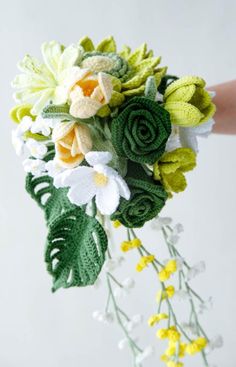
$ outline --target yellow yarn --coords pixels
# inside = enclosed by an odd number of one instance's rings
[[[140,260],[136,266],[136,271],[141,272],[144,268],[148,266],[148,264],[154,261],[155,260],[155,256],[153,255],[149,255],[147,256],[142,256]]]
[[[135,248],[139,248],[142,244],[141,240],[137,238],[134,239],[130,241],[123,241],[121,245],[121,251],[126,252],[131,250]]]
[[[206,347],[207,343],[207,339],[202,337],[200,337],[195,340],[194,339],[191,343],[187,344],[186,349],[186,353],[190,355],[195,355],[195,354],[200,352]]]
[[[216,109],[214,105],[208,92],[204,89],[205,85],[205,81],[199,77],[191,76],[186,76],[179,79],[170,84],[167,88],[164,95],[164,107],[170,114],[171,122],[174,124],[185,127],[196,126],[210,119],[214,114]]]
[[[153,315],[149,318],[148,322],[148,324],[151,328],[153,326],[162,320],[167,319],[168,319],[168,315],[164,313],[161,313]]]
[[[173,151],[165,153],[160,159],[160,160],[155,163],[153,167],[154,179],[162,182],[167,192],[171,193],[173,192],[177,193],[185,190],[187,183],[185,178],[184,173],[193,169],[196,165],[196,154],[192,149],[188,148],[178,148]]]

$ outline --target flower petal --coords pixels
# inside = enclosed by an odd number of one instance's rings
[[[57,79],[58,71],[58,65],[62,52],[62,47],[59,43],[55,41],[50,41],[52,42],[47,42],[43,43],[41,47],[41,51],[43,56],[44,61],[50,71],[54,77],[56,79]]]
[[[131,195],[130,190],[124,179],[118,175],[115,178],[115,179],[117,183],[119,188],[120,196],[121,196],[127,200],[129,200],[130,196]]]
[[[111,79],[109,75],[102,72],[101,71],[98,75],[98,78],[99,84],[105,99],[105,102],[106,104],[110,101],[113,88],[111,81]]]
[[[83,97],[72,101],[72,103],[70,107],[70,114],[75,117],[85,119],[94,116],[97,112],[102,106],[103,105],[99,102],[95,100],[93,100],[89,97]]]
[[[83,181],[88,179],[88,180],[92,181],[93,177],[93,169],[90,167],[86,167],[82,166],[84,167],[78,167],[74,169],[70,169],[65,171],[54,179],[54,185],[57,187],[63,187],[80,186]]]
[[[90,132],[89,128],[85,125],[79,124],[78,123],[75,129],[75,133],[79,148],[84,155],[89,152],[92,148],[92,141],[90,136]]]
[[[71,202],[79,206],[89,203],[96,193],[96,187],[94,184],[93,177],[90,173],[90,175],[83,175],[81,179],[77,183],[77,184],[70,188],[68,193],[68,197]]]
[[[96,199],[96,203],[97,207],[101,213],[101,214],[106,215],[110,215],[115,212],[119,204],[120,195],[119,194],[119,189],[118,185],[115,180],[110,178],[106,186],[97,189]]]
[[[96,151],[92,151],[88,153],[85,156],[86,161],[92,166],[100,164],[106,165],[107,164],[111,161],[112,157],[112,154],[109,152]]]
[[[194,132],[194,128],[180,128],[179,131],[179,136],[182,147],[187,148],[191,148],[193,151],[198,152],[198,144],[196,135]]]
[[[56,142],[60,140],[72,131],[73,127],[74,129],[75,122],[63,122],[55,126],[54,130],[53,128],[52,138],[53,142]]]

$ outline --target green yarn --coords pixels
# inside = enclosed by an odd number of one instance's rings
[[[118,155],[128,158],[132,161],[142,163],[152,164],[164,153],[167,140],[171,132],[171,126],[168,112],[166,111],[155,102],[145,97],[134,97],[129,100],[121,111],[117,118],[113,119],[112,124],[112,142]]]
[[[43,109],[42,113],[42,117],[45,118],[55,118],[69,120],[73,119],[69,112],[70,107],[66,104],[60,105],[49,104]]]
[[[89,61],[91,67],[92,64],[96,72],[96,65],[99,65],[99,59],[101,60],[105,58],[106,60],[106,58],[110,60],[112,67],[111,65],[109,69],[104,68],[100,69],[100,66],[98,71],[102,71],[115,77],[122,80],[125,80],[127,76],[130,71],[130,68],[126,60],[121,57],[117,54],[113,52],[104,52],[106,53],[99,51],[94,51],[90,52],[86,52],[83,56],[81,67],[87,67],[86,62],[87,61]],[[102,66],[102,62],[100,60],[101,64]]]
[[[129,228],[141,227],[148,221],[156,217],[161,210],[164,206],[168,195],[161,184],[156,184],[150,176],[149,178],[142,168],[136,164],[129,165],[129,166],[128,178],[127,176],[126,181],[130,189],[131,193],[131,197],[128,201],[122,198],[120,202],[119,206],[116,212],[111,216],[111,220],[118,220],[125,226]]]
[[[100,272],[105,259],[105,254],[107,247],[107,237],[103,228],[96,219],[87,215],[83,209],[72,204],[67,197],[67,189],[56,189],[53,185],[53,180],[48,176],[44,176],[36,178],[29,174],[26,179],[26,190],[37,203],[44,211],[48,227],[48,233],[45,254],[45,259],[48,271],[53,276],[53,292],[62,287],[66,288],[74,286],[84,286],[94,284]]]
[[[85,286],[94,284],[102,267],[105,260],[105,254],[107,247],[107,238],[103,228],[96,219],[85,214],[81,208],[77,207],[66,212],[52,222],[49,228],[45,257],[48,271],[53,277],[53,292],[61,287],[66,288],[74,286]]]
[[[154,101],[157,93],[157,88],[155,78],[154,76],[150,76],[152,77],[148,77],[148,78],[145,85],[145,96],[150,99]]]

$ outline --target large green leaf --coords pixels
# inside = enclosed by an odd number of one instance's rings
[[[54,291],[61,287],[67,288],[73,286],[86,286],[95,282],[105,260],[105,252],[107,248],[107,237],[102,227],[96,219],[88,216],[80,207],[66,212],[52,222],[49,228],[45,258],[47,265],[48,271],[52,274],[54,282],[53,289]]]
[[[67,189],[56,189],[53,184],[53,181],[49,176],[33,177],[30,173],[26,179],[26,189],[31,196],[44,211],[49,231],[46,244],[45,259],[49,273],[53,276],[53,292],[61,287],[67,288],[73,286],[84,286],[93,284],[96,280],[100,272],[105,259],[105,254],[107,247],[107,237],[103,228],[96,219],[86,214],[83,209],[70,203],[67,194]]]

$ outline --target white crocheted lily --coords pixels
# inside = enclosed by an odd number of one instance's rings
[[[75,65],[80,59],[83,51],[81,47],[77,45],[70,45],[69,47],[65,48],[60,44],[54,41],[43,43],[41,49],[44,63],[39,61],[35,58],[27,55],[19,62],[18,67],[22,74],[16,76],[16,77],[12,84],[14,88],[18,89],[14,96],[17,102],[22,103],[30,103],[33,107],[31,111],[34,115],[38,115],[46,105],[51,101],[56,104],[65,103],[67,98],[66,91],[64,87],[64,81],[67,76],[68,69]]]
[[[57,187],[69,187],[68,197],[71,202],[79,206],[89,203],[95,196],[96,205],[101,214],[110,215],[117,209],[121,196],[127,200],[130,198],[130,191],[124,179],[113,169],[106,165],[112,160],[112,155],[108,152],[90,152],[85,155],[85,159],[91,167],[81,166],[74,169],[67,170],[61,174],[57,175],[54,179],[54,185]]]
[[[34,134],[40,133],[46,137],[48,137],[51,133],[54,128],[60,123],[60,120],[58,119],[45,119],[41,116],[39,115],[32,124],[31,128],[31,132]]]
[[[25,172],[30,173],[34,176],[37,177],[39,177],[45,173],[45,163],[44,161],[40,159],[36,159],[28,158],[23,161],[23,165]]]
[[[25,151],[25,143],[24,134],[31,129],[33,123],[32,119],[28,116],[25,116],[22,120],[12,132],[12,143],[15,149],[17,155],[20,156],[24,155]]]
[[[31,156],[38,159],[41,159],[46,155],[47,151],[47,146],[43,143],[42,143],[30,138],[31,139],[28,139],[26,143],[26,147],[27,147],[29,151]]]
[[[212,131],[213,126],[215,122],[212,118],[210,120],[195,127],[183,127],[173,126],[172,128],[172,132],[167,142],[165,151],[169,152],[181,147],[187,148],[190,148],[197,153],[198,151],[198,137],[203,137],[207,138],[210,134]]]
[[[213,126],[215,122],[212,118],[210,120],[195,127],[188,127],[184,128],[180,127],[179,130],[179,139],[182,147],[191,148],[193,151],[198,152],[198,142],[197,138],[200,137],[208,137],[212,131]]]
[[[60,165],[56,159],[54,159],[49,161],[45,164],[45,168],[46,170],[48,175],[53,178],[64,171],[65,171],[65,168],[64,168]]]
[[[75,117],[85,119],[94,116],[101,107],[109,103],[111,96],[113,87],[112,86],[111,80],[109,75],[102,72],[97,73],[99,74],[94,74],[88,69],[82,69],[78,67],[73,67],[71,70],[70,75],[67,81],[68,98],[71,104],[70,109],[70,114]]]

